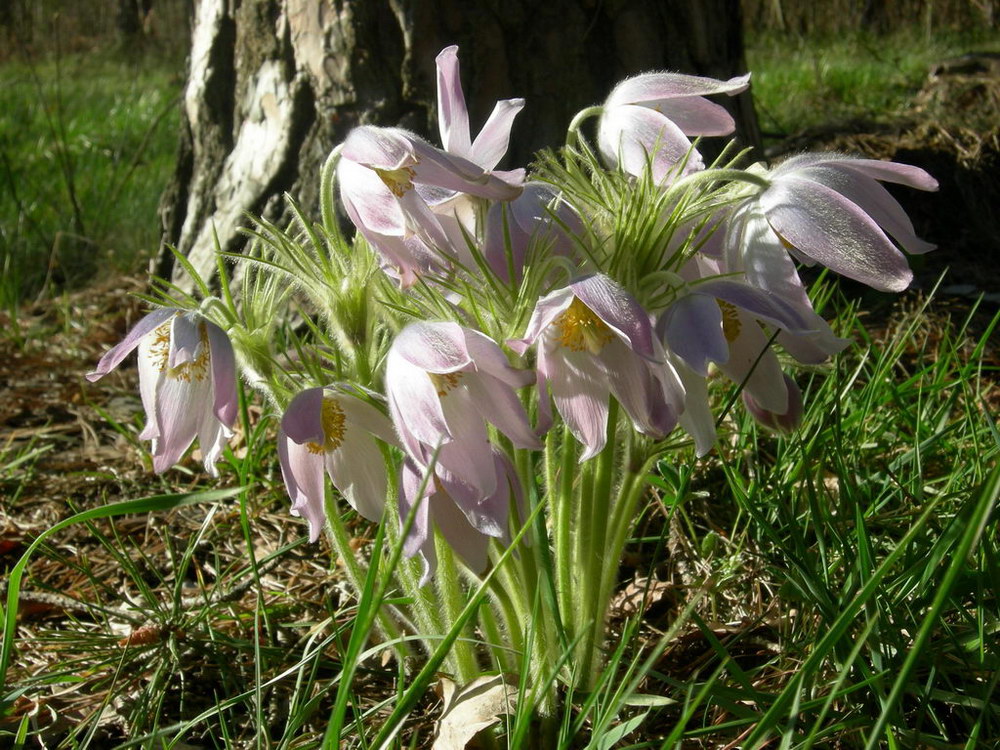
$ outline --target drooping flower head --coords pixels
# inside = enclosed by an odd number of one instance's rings
[[[805,154],[788,160],[766,175],[771,185],[742,204],[735,213],[727,239],[727,257],[731,270],[743,270],[750,283],[794,301],[808,300],[787,253],[808,264],[819,263],[840,274],[882,291],[905,291],[913,277],[907,261],[891,238],[909,253],[925,253],[936,247],[918,238],[907,215],[879,180],[928,191],[936,190],[939,184],[926,172],[918,167],[876,160],[851,158],[833,154]]]
[[[674,428],[683,403],[683,389],[672,367],[664,358],[655,339],[648,315],[628,292],[607,276],[596,274],[572,282],[568,287],[554,291],[538,301],[523,338],[509,342],[513,350],[523,353],[529,346],[536,345],[541,406],[547,408],[546,384],[550,388],[558,411],[573,434],[586,448],[580,460],[585,460],[599,453],[605,445],[609,410],[609,396],[613,394],[628,414],[638,432],[661,438]]]
[[[492,424],[519,448],[536,449],[542,447],[514,390],[533,383],[534,374],[513,368],[498,345],[482,333],[451,322],[418,322],[410,324],[397,335],[386,358],[385,386],[392,419],[401,437],[404,449],[419,466],[428,467],[433,461],[436,477],[452,499],[466,510],[495,493],[497,479],[487,425]]]
[[[524,492],[508,457],[492,447],[490,467],[494,474],[493,491],[476,504],[460,503],[451,497],[436,474],[408,458],[404,460],[401,470],[398,505],[401,526],[416,506],[413,522],[405,538],[403,550],[407,558],[419,554],[424,561],[424,573],[421,580],[421,585],[427,582],[435,571],[437,558],[433,533],[435,526],[448,543],[459,555],[472,572],[481,573],[488,564],[488,545],[491,538],[506,542],[510,538],[508,521],[511,499],[520,504]]]
[[[380,521],[387,490],[386,468],[376,438],[390,445],[396,445],[396,439],[388,418],[371,405],[346,389],[331,387],[304,390],[293,398],[283,415],[278,437],[278,452],[283,477],[292,505],[291,513],[308,520],[311,542],[318,539],[326,520],[324,473],[358,513],[371,521]]]
[[[731,134],[735,128],[734,120],[724,108],[703,98],[708,95],[721,94],[734,95],[745,90],[749,84],[749,74],[724,81],[676,73],[647,73],[627,79],[615,87],[604,104],[598,127],[598,143],[601,154],[610,165],[618,166],[631,175],[640,176],[651,161],[653,181],[660,183],[687,157],[684,173],[702,169],[704,165],[700,155],[692,147],[688,136],[717,136]]]
[[[139,348],[138,360],[140,392],[147,419],[146,425],[138,438],[152,441],[153,469],[160,474],[177,463],[197,436],[200,443],[205,470],[217,477],[215,465],[226,441],[231,435],[237,412],[236,374],[233,347],[224,331],[199,313],[162,308],[153,311],[140,320],[120,343],[107,352],[87,378],[92,382],[98,380],[120,364],[134,349]]]

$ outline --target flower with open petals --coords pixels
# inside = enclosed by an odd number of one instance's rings
[[[653,180],[659,184],[686,158],[685,173],[703,169],[702,157],[692,147],[688,136],[718,136],[731,134],[735,127],[734,120],[723,107],[707,100],[705,96],[717,94],[735,95],[749,86],[749,74],[725,81],[676,73],[646,73],[625,80],[615,87],[604,104],[598,127],[598,143],[601,154],[611,166],[619,166],[634,177],[642,174],[651,162]]]
[[[629,293],[607,276],[596,274],[572,282],[568,287],[554,291],[537,302],[523,338],[508,343],[521,354],[531,345],[537,345],[537,365],[542,408],[547,408],[546,384],[550,387],[557,409],[574,436],[586,447],[580,461],[591,458],[603,449],[606,439],[610,395],[614,395],[631,419],[636,431],[656,437],[663,437],[672,430],[683,407],[683,389],[672,366],[664,359],[654,336],[649,316]]]
[[[341,197],[348,216],[368,242],[382,255],[386,265],[394,268],[405,288],[430,265],[442,264],[457,253],[439,217],[431,210],[431,204],[462,194],[497,200],[510,200],[520,194],[524,170],[510,173],[492,173],[463,157],[442,151],[404,129],[361,126],[352,130],[343,146],[337,169]]]
[[[300,392],[289,404],[282,418],[278,439],[279,460],[286,488],[292,501],[292,513],[308,520],[311,542],[318,539],[326,519],[324,473],[358,513],[371,521],[380,521],[387,491],[386,468],[375,438],[395,446],[396,439],[388,418],[371,405],[344,389],[315,387]]]
[[[925,170],[909,165],[830,154],[806,154],[787,160],[765,176],[771,184],[739,207],[735,212],[727,237],[727,257],[731,270],[744,270],[749,283],[794,301],[806,297],[787,253],[808,264],[819,263],[838,273],[882,291],[903,291],[913,278],[906,258],[893,241],[909,253],[925,253],[936,247],[918,238],[906,213],[878,180],[891,182],[926,191],[937,190],[938,184]]]
[[[497,478],[486,424],[492,424],[519,448],[538,449],[541,444],[531,427],[524,409],[514,390],[534,383],[534,374],[513,368],[498,345],[482,333],[448,322],[416,322],[410,324],[397,335],[386,358],[385,387],[392,419],[400,435],[404,449],[423,468],[433,463],[437,479],[453,500],[466,510],[494,494]]]
[[[214,476],[218,475],[215,465],[226,441],[231,435],[237,411],[236,372],[232,345],[224,331],[198,313],[165,308],[153,311],[140,320],[120,343],[107,352],[87,378],[93,382],[107,374],[137,347],[140,393],[148,422],[138,438],[152,441],[153,467],[158,474],[175,465],[197,436],[201,447],[205,469]]]

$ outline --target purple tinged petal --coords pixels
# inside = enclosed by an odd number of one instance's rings
[[[606,442],[610,388],[603,373],[589,355],[565,351],[559,355],[543,350],[539,352],[538,367],[549,383],[557,409],[573,435],[586,448],[580,458],[581,462],[589,459],[601,452]]]
[[[444,416],[436,388],[426,371],[411,363],[391,348],[386,360],[385,386],[392,420],[403,441],[405,449],[416,458],[422,458],[423,450],[421,444],[434,448],[442,441],[451,439],[451,434]]]
[[[713,298],[690,293],[680,298],[665,311],[661,324],[667,347],[678,356],[695,372],[706,378],[710,362],[725,363],[729,358],[729,347],[723,332],[721,310]]]
[[[743,309],[756,317],[777,327],[797,333],[806,333],[815,330],[813,321],[809,320],[794,306],[776,295],[738,282],[720,279],[700,283],[693,288],[694,292],[723,300]]]
[[[787,331],[782,331],[778,334],[777,341],[785,350],[789,354],[800,363],[814,365],[824,363],[832,356],[845,349],[852,341],[837,337],[827,323],[817,315],[816,332],[803,335],[792,334]]]
[[[452,45],[442,50],[436,58],[437,76],[437,94],[439,129],[442,144],[446,151],[471,159],[470,127],[467,107],[460,79],[460,67],[458,59],[458,45]]]
[[[515,117],[524,108],[525,100],[520,98],[498,101],[488,119],[472,145],[471,160],[486,170],[492,170],[507,152],[510,139],[510,133]]]
[[[416,322],[408,325],[397,335],[392,345],[392,351],[409,363],[427,372],[442,374],[466,369],[473,363],[467,347],[465,334],[462,327],[452,322]]]
[[[469,329],[464,329],[466,349],[477,370],[490,375],[513,388],[521,388],[532,384],[535,379],[534,372],[518,369],[511,366],[506,356],[497,344],[491,339],[480,332]]]
[[[701,98],[682,98],[658,102],[654,108],[672,122],[687,136],[724,136],[733,133],[735,129],[735,120],[724,107]]]
[[[921,254],[934,250],[936,246],[922,240],[916,236],[912,223],[896,199],[881,185],[872,178],[849,168],[849,164],[841,165],[833,163],[819,167],[807,168],[796,172],[796,176],[811,179],[838,192],[865,212],[885,231],[894,238],[908,253]]]
[[[653,179],[658,183],[663,181],[675,168],[678,164],[686,160],[684,173],[700,170],[704,166],[701,158],[679,127],[659,112],[639,106],[626,105],[606,111],[600,120],[598,136],[599,148],[605,159],[613,166],[620,166],[628,175],[641,176],[650,165]]]
[[[654,364],[638,356],[622,342],[617,340],[608,344],[597,359],[604,367],[612,393],[629,416],[636,430],[642,434],[661,439],[676,426],[677,414],[666,400],[662,383],[654,377],[651,368],[665,366],[661,364]]]
[[[193,362],[197,359],[203,343],[202,339],[201,326],[205,321],[198,313],[186,313],[177,316],[171,321],[169,351],[166,365],[170,368],[175,368],[186,363]]]
[[[714,446],[716,438],[716,431],[714,418],[711,412],[706,379],[691,370],[681,362],[675,362],[677,373],[685,391],[684,409],[679,418],[679,422],[683,429],[694,438],[696,455],[700,457],[710,452]]]
[[[337,175],[341,198],[350,219],[359,230],[372,232],[382,235],[403,237],[407,232],[406,217],[396,197],[373,170],[342,157],[337,168]]]
[[[190,382],[178,378],[161,377],[158,382],[155,398],[155,416],[159,435],[153,445],[153,465],[155,473],[162,473],[178,462],[196,436],[203,413],[211,410],[212,404],[210,381],[206,378],[199,380],[192,378]]]
[[[307,519],[310,541],[314,543],[318,540],[326,520],[325,505],[325,491],[323,475],[324,465],[323,456],[289,439],[283,430],[279,430],[278,441],[279,462],[288,494],[292,502],[291,514]]]
[[[511,178],[517,181],[513,184],[503,178],[503,174],[488,172],[473,162],[459,156],[445,153],[422,141],[414,140],[413,146],[417,159],[413,167],[413,180],[484,198],[496,200],[511,200],[517,197],[522,190],[523,174],[517,179],[517,173],[511,173]]]
[[[418,137],[400,128],[387,128],[364,125],[353,129],[345,140],[341,154],[342,158],[369,168],[392,171],[415,164],[418,160],[414,144]]]
[[[288,438],[294,442],[301,445],[312,442],[321,445],[325,442],[325,435],[322,423],[322,406],[324,395],[324,388],[316,387],[304,390],[298,394],[289,402],[281,421],[281,429]]]
[[[916,189],[933,192],[939,189],[938,181],[923,169],[910,165],[880,160],[847,158],[832,165],[855,170],[875,179],[904,185]]]
[[[766,409],[783,414],[787,408],[787,391],[778,359],[773,350],[769,347],[768,339],[755,321],[748,315],[737,308],[736,313],[739,329],[730,347],[730,359],[725,363],[718,366],[736,385],[745,382],[744,389],[752,394],[756,401]]]
[[[350,426],[352,431],[358,428],[378,438],[387,444],[398,447],[399,441],[390,421],[383,413],[370,404],[357,397],[350,395],[336,394],[336,398],[346,417],[346,423]]]
[[[363,517],[376,523],[381,520],[387,489],[386,468],[382,453],[370,435],[351,424],[347,426],[342,442],[337,449],[325,453],[325,465],[331,481],[353,508]],[[348,401],[349,396],[340,402]]]
[[[541,449],[542,445],[532,429],[523,406],[511,388],[495,378],[488,375],[467,379],[467,387],[474,404],[485,419],[494,425],[519,448],[531,450]],[[531,376],[534,381],[534,373],[525,373]]]
[[[734,223],[734,228],[738,227],[741,236],[734,238],[727,237],[731,270],[743,270],[749,284],[769,292],[802,309],[812,309],[811,303],[795,266],[781,240],[768,223],[758,204],[752,203],[740,211]]]
[[[568,287],[553,292],[541,298],[536,304],[528,324],[523,338],[507,340],[507,345],[518,354],[523,354],[529,347],[533,345],[551,323],[571,305],[575,296],[573,289]]]
[[[749,86],[750,74],[735,77],[725,81],[704,77],[675,73],[654,72],[639,75],[625,80],[617,85],[605,103],[605,108],[625,104],[642,104],[660,100],[720,94],[734,95],[743,91]]]
[[[218,477],[218,471],[215,465],[227,441],[234,433],[220,422],[213,412],[205,411],[202,415],[198,429],[198,440],[203,459],[203,466],[212,477]]]
[[[231,341],[227,335],[221,328],[210,322],[206,322],[207,332],[209,341],[212,372],[213,402],[213,413],[225,427],[231,428],[235,422],[238,408],[237,379],[235,357]]]
[[[772,430],[788,433],[794,431],[800,424],[804,413],[802,396],[801,391],[793,379],[786,374],[783,376],[788,395],[788,402],[787,409],[781,413],[770,411],[761,406],[749,392],[743,391],[742,398],[745,406],[750,414],[762,425]]]
[[[445,540],[461,558],[467,567],[476,574],[484,571],[488,562],[488,548],[489,538],[474,527],[469,521],[467,516],[453,503],[436,496],[430,499],[432,503],[431,512],[434,521]]]
[[[427,541],[431,540],[431,551],[433,555],[433,538],[431,525],[429,521],[430,509],[429,495],[433,492],[433,482],[431,478],[425,482],[426,475],[411,459],[404,459],[401,469],[398,503],[401,528],[415,507],[419,502],[409,533],[404,540],[403,552],[406,557],[412,557],[423,548]]]
[[[107,352],[99,361],[95,370],[85,376],[89,381],[94,382],[115,368],[136,348],[143,337],[152,332],[180,311],[169,308],[161,308],[152,311],[139,320],[122,341]]]
[[[652,327],[648,315],[638,302],[626,290],[606,276],[598,274],[570,283],[570,287],[576,296],[637,353],[646,358],[654,358]]]
[[[809,180],[787,176],[763,192],[760,197],[761,204],[770,224],[776,233],[802,253],[841,274],[882,291],[902,291],[909,285],[912,275],[905,258],[870,217],[857,206],[832,189]]]

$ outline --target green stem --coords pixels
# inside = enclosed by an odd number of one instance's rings
[[[363,591],[366,572],[358,561],[350,544],[350,538],[339,511],[328,490],[325,504],[331,541],[338,556],[344,564],[344,569],[349,581],[355,592],[359,594]],[[380,605],[376,628],[382,638],[389,640],[398,640],[403,632],[387,613]],[[406,647],[402,641],[398,641],[394,647],[401,658],[407,655]]]
[[[571,596],[573,585],[571,572],[572,558],[572,538],[571,529],[572,519],[573,485],[572,478],[576,463],[575,441],[568,428],[564,427],[561,445],[561,463],[558,475],[553,471],[553,479],[548,490],[551,501],[554,529],[556,576],[558,602],[565,626],[570,624],[573,612]],[[551,431],[546,446],[546,463],[555,466],[556,443]]]
[[[466,603],[454,555],[446,539],[435,529],[434,538],[438,564],[435,578],[439,599],[439,604],[444,614],[445,625],[450,629],[454,627],[465,607]],[[459,636],[454,642],[449,657],[450,665],[460,682],[465,684],[479,676],[481,670],[474,650],[470,623],[465,623]]]
[[[582,640],[583,656],[580,673],[586,681],[586,688],[592,687],[601,665],[600,652],[603,645],[607,603],[600,597],[600,584],[607,569],[617,570],[620,562],[621,551],[608,547],[609,521],[613,514],[611,498],[615,468],[617,441],[618,402],[612,399],[609,408],[606,445],[597,460],[592,495],[589,501],[590,515],[586,520],[590,547],[584,562],[584,588],[587,595],[585,611],[590,621],[589,635]]]

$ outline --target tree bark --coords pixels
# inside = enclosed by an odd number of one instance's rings
[[[358,124],[401,125],[426,135],[435,131],[435,56],[445,45],[459,43],[463,79],[474,129],[483,122],[497,99],[523,96],[528,102],[515,124],[506,168],[526,164],[538,148],[561,144],[571,117],[583,107],[600,102],[619,79],[641,71],[666,69],[725,78],[745,71],[738,0],[547,0],[485,0],[473,4],[459,0],[197,0],[177,169],[159,205],[164,243],[173,244],[206,279],[214,270],[215,237],[222,250],[239,250],[247,211],[276,220],[283,210],[282,194],[289,191],[309,215],[317,215],[319,170],[328,153]],[[759,134],[749,94],[731,103],[744,144],[759,145]],[[154,271],[186,288],[192,284],[163,251]]]

